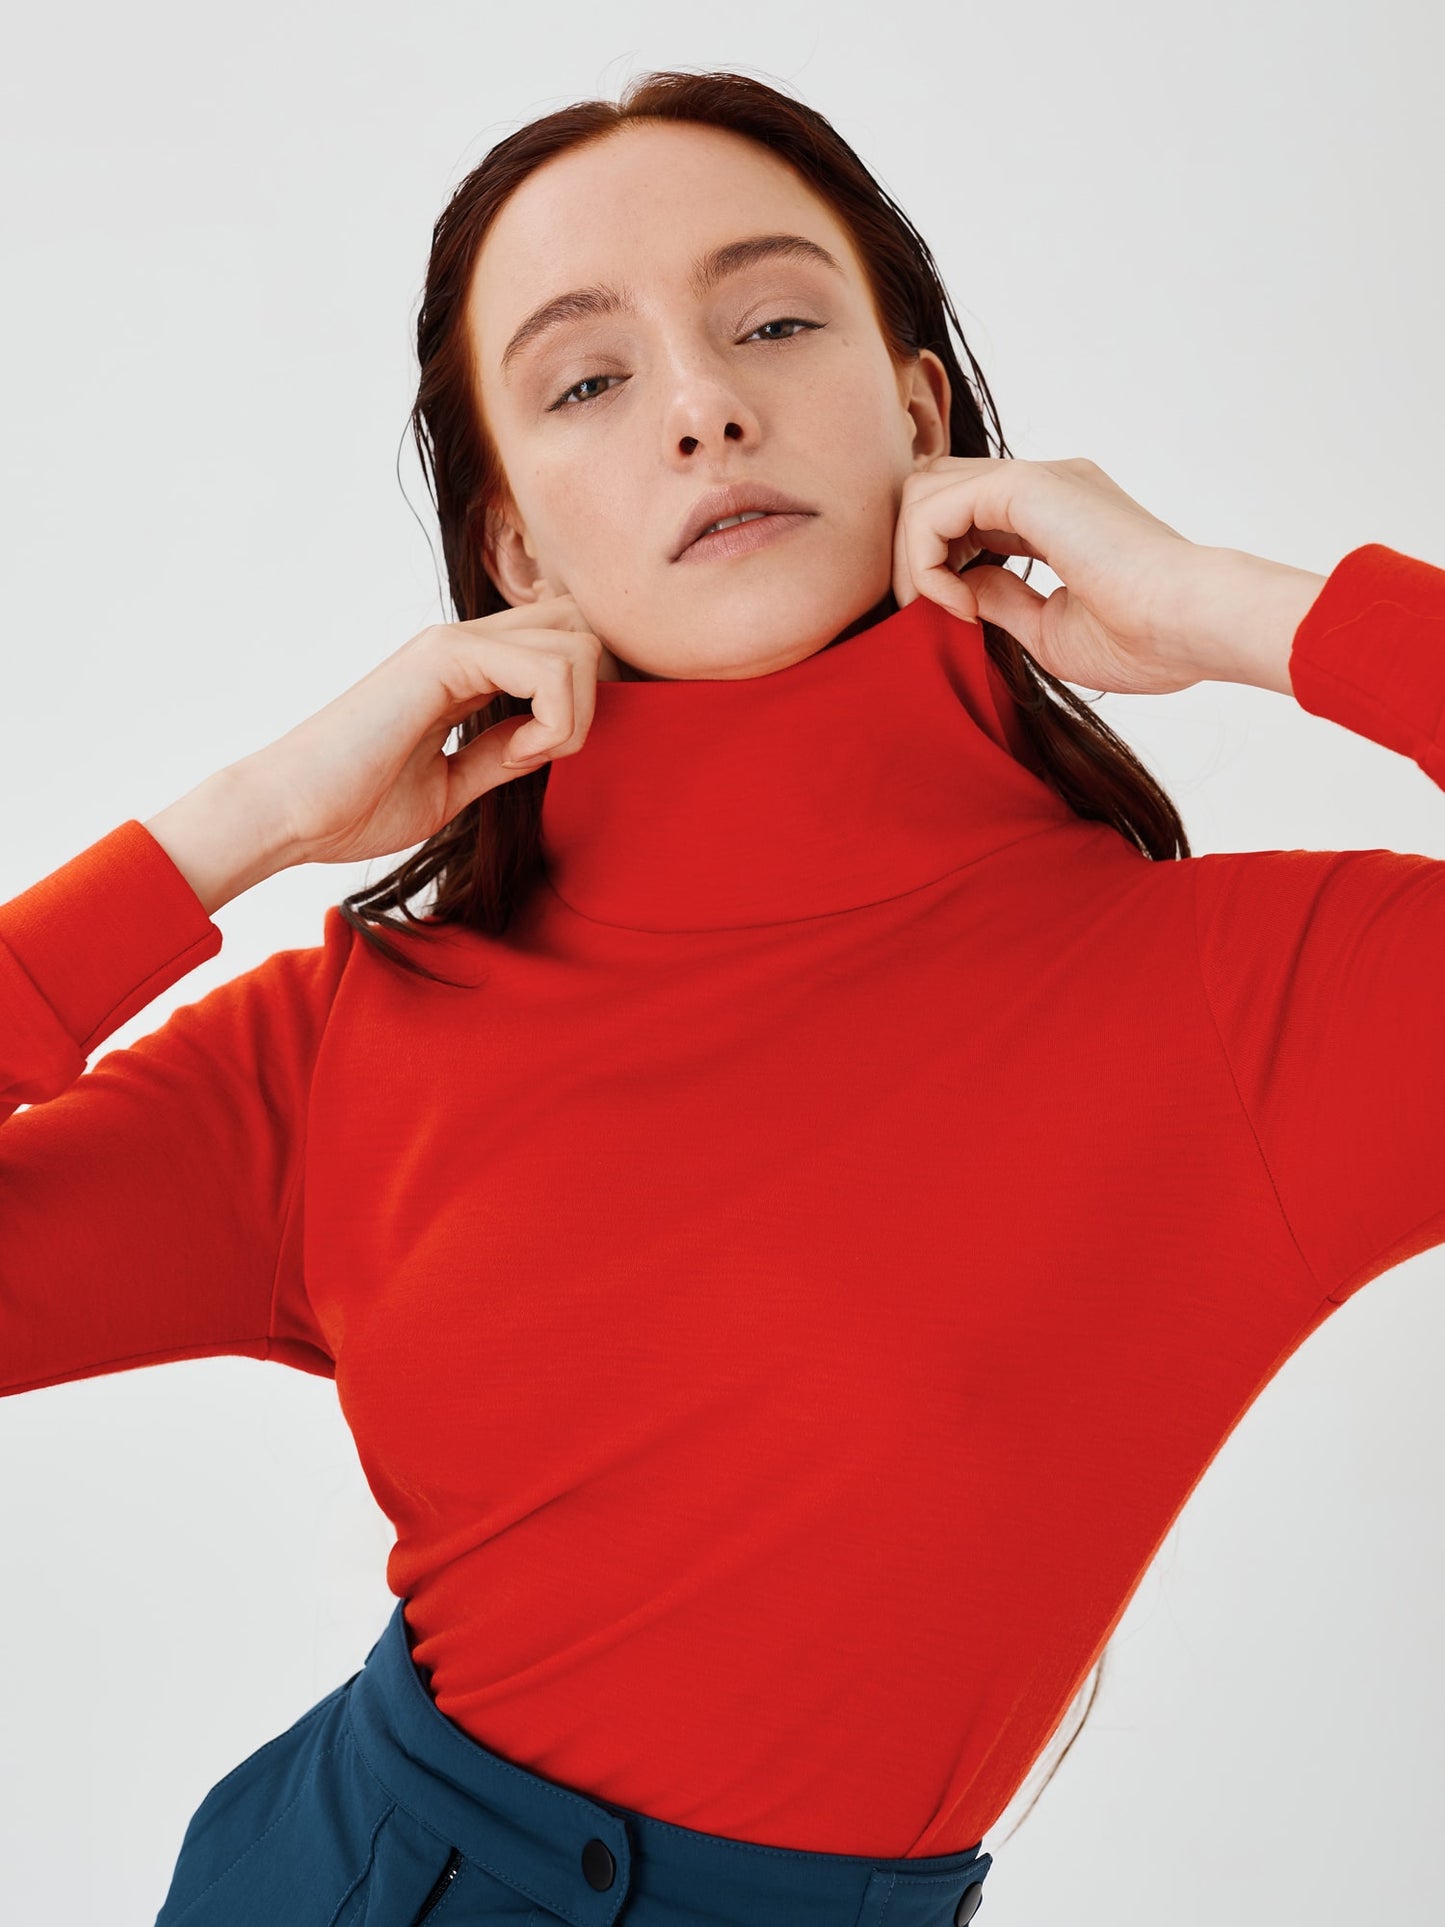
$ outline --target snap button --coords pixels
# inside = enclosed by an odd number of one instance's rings
[[[983,1894],[983,1882],[975,1881],[966,1887],[960,1899],[954,1915],[954,1927],[965,1927],[965,1923],[972,1920],[982,1902]]]
[[[582,1865],[584,1874],[590,1886],[597,1891],[607,1890],[613,1883],[616,1869],[613,1856],[603,1840],[594,1837],[587,1842],[582,1851]]]

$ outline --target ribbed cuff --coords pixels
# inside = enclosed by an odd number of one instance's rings
[[[1411,758],[1438,785],[1445,789],[1445,570],[1376,542],[1354,549],[1337,564],[1299,626],[1293,641],[1288,670],[1296,698],[1306,710],[1335,722]]]
[[[83,1055],[174,983],[222,948],[223,935],[167,852],[138,820],[129,819],[17,896],[0,905],[0,937]]]

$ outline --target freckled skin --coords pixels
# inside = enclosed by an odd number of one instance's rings
[[[931,350],[898,367],[888,357],[861,260],[835,213],[774,153],[728,130],[692,125],[639,125],[546,163],[518,188],[496,219],[479,253],[467,307],[481,375],[478,408],[497,446],[511,499],[495,509],[488,566],[507,600],[519,606],[545,593],[570,595],[627,680],[747,677],[771,672],[838,642],[892,611],[893,537],[905,476],[947,452],[948,375]],[[765,480],[814,509],[816,518],[786,538],[747,555],[704,563],[671,561],[677,531],[696,498],[712,486]],[[502,375],[501,355],[515,328],[540,302],[569,289],[606,283],[633,291],[637,313],[589,318],[557,331]],[[744,268],[699,297],[688,286],[689,265],[704,248],[771,231],[802,234],[829,250],[846,272],[777,258]]]

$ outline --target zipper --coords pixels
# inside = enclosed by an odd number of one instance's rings
[[[415,1918],[411,1927],[420,1927],[437,1906],[459,1870],[462,1857],[459,1850],[452,1848],[446,1864]]]

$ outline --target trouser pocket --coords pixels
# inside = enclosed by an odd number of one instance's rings
[[[555,1917],[545,1913],[524,1895],[461,1854],[403,1808],[395,1806],[380,1829],[366,1874],[329,1927],[544,1927],[563,1927]]]
[[[337,1907],[365,1870],[372,1836],[386,1816],[390,1803],[354,1755],[346,1706],[349,1680],[302,1715],[292,1726],[245,1758],[208,1792],[188,1824],[156,1927],[297,1927],[328,1927]]]
[[[189,1823],[156,1927],[526,1927],[555,1921],[523,1894],[466,1858],[445,1837],[398,1803],[376,1778],[357,1747],[347,1708],[349,1680],[238,1765],[210,1790]]]

